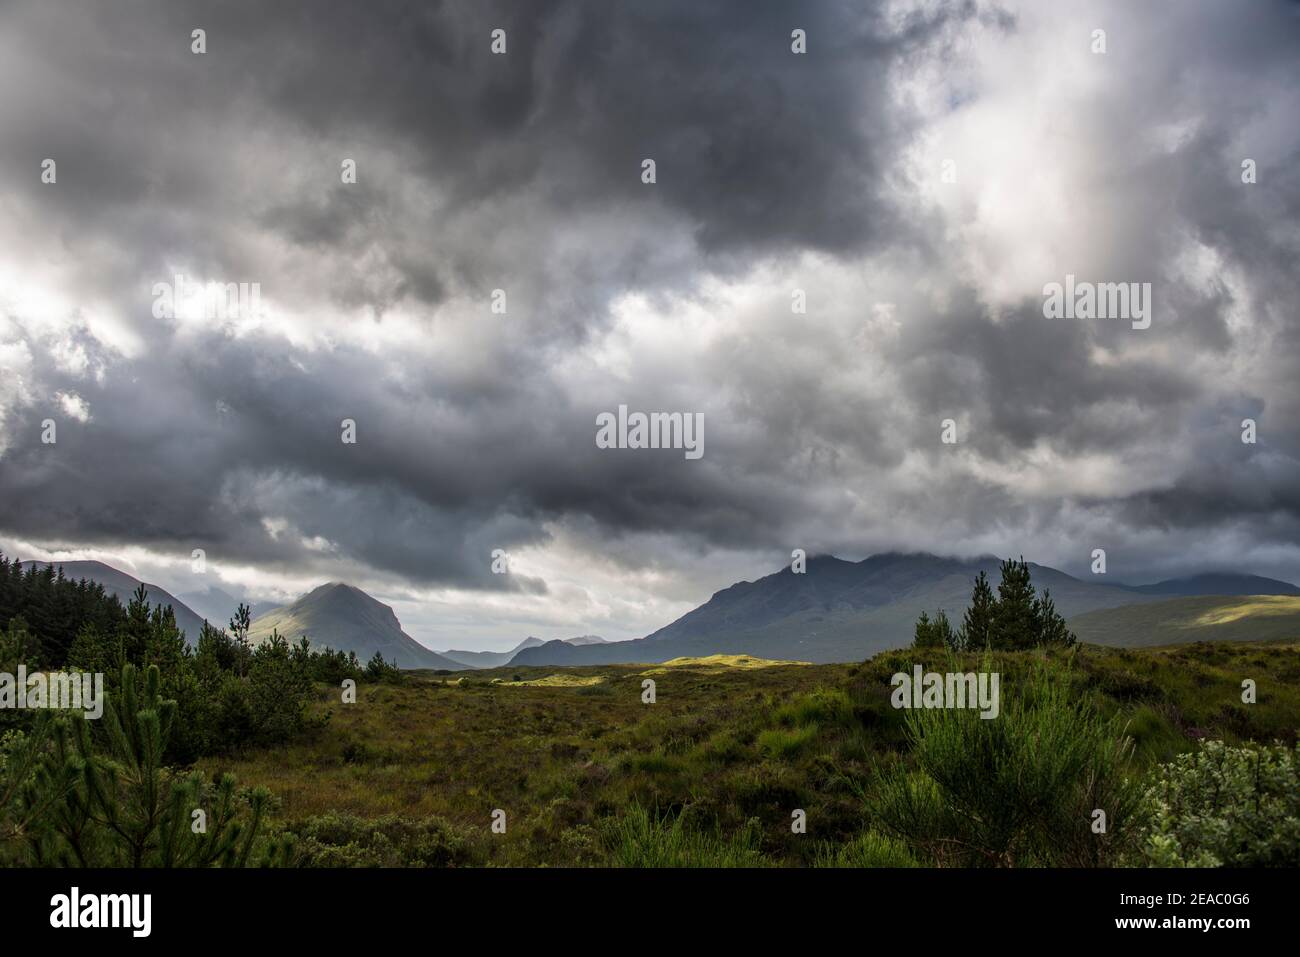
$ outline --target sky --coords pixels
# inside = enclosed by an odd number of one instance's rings
[[[854,559],[887,550],[1016,555],[1088,576],[1095,548],[1106,550],[1108,576],[1134,583],[1219,568],[1300,580],[1300,3],[743,2],[117,3],[7,0],[0,16],[0,551],[26,559],[100,559],[178,593],[215,586],[248,598],[286,601],[326,581],[350,581],[393,606],[409,634],[433,648],[506,649],[526,636],[641,638],[732,584],[779,570],[796,548]],[[703,450],[600,447],[596,417],[620,408],[702,417]],[[1071,275],[1081,282],[1150,284],[1150,327],[1121,316],[1048,318],[1044,290]],[[232,309],[176,292],[196,283],[247,284]]]

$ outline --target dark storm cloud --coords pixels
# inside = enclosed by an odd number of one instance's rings
[[[0,499],[49,505],[8,514],[6,530],[37,539],[94,543],[147,542],[181,554],[202,546],[214,559],[222,556],[284,567],[317,565],[332,558],[306,547],[300,539],[320,536],[347,556],[414,581],[536,590],[541,584],[490,574],[487,558],[493,548],[543,542],[540,521],[555,514],[586,512],[612,527],[650,529],[697,524],[700,536],[727,539],[733,517],[770,503],[738,500],[733,512],[692,514],[702,504],[722,501],[736,492],[724,476],[707,469],[683,481],[680,451],[635,459],[601,454],[592,442],[594,414],[571,408],[541,379],[476,400],[463,392],[450,407],[445,383],[427,380],[416,393],[397,390],[374,374],[373,359],[350,352],[322,353],[307,371],[247,343],[212,336],[196,348],[161,349],[131,364],[132,377],[110,376],[103,385],[82,381],[44,362],[35,375],[57,391],[77,391],[93,411],[88,424],[65,418],[50,404],[35,405],[9,422],[11,443],[0,478]],[[56,446],[41,444],[41,420],[52,413],[60,424]],[[340,424],[345,417],[357,423],[358,445],[342,444]],[[289,521],[292,533],[275,535],[263,526],[263,518]]]
[[[267,26],[261,5],[246,17],[222,7],[215,25],[245,38],[234,71],[275,63],[277,50],[296,50],[264,86],[269,105],[312,131],[336,137],[342,130],[408,151],[418,173],[446,185],[453,199],[448,212],[525,189],[543,193],[558,213],[616,202],[640,207],[649,195],[689,219],[704,250],[754,247],[848,249],[887,234],[890,208],[877,198],[900,122],[886,109],[884,68],[935,25],[918,19],[905,33],[885,35],[881,23],[847,3],[823,3],[792,11],[788,4],[486,4],[466,2],[423,8],[383,3],[311,20],[309,52],[294,42],[304,24],[293,16]],[[644,156],[657,159],[661,188],[648,194],[635,175]],[[799,58],[788,52],[793,25],[808,30],[818,55]],[[490,31],[498,26],[508,33],[509,55],[485,56]]]
[[[345,561],[415,582],[544,592],[545,582],[491,575],[490,550],[547,544],[552,520],[582,520],[590,543],[665,533],[693,551],[949,546],[1004,533],[1043,542],[1070,507],[1153,531],[1232,526],[1260,541],[1296,545],[1297,390],[1282,388],[1300,364],[1295,218],[1300,198],[1300,159],[1287,139],[1262,144],[1261,186],[1232,189],[1247,131],[1270,130],[1269,93],[1293,81],[1297,18],[1283,5],[1261,5],[1251,17],[1192,3],[1175,17],[1109,6],[1114,68],[1132,84],[1120,109],[1074,119],[1095,124],[1110,227],[1099,277],[1157,282],[1161,320],[1144,336],[1124,327],[1046,322],[1035,287],[1010,309],[994,310],[953,266],[954,239],[940,216],[913,201],[901,159],[925,120],[890,78],[959,59],[970,36],[1013,37],[1020,21],[996,5],[956,4],[894,18],[857,3],[466,3],[9,4],[0,14],[4,48],[0,195],[47,257],[77,263],[70,298],[87,304],[63,331],[90,351],[92,375],[60,362],[40,329],[13,335],[33,363],[5,416],[0,475],[1,531],[57,544],[131,543],[282,569],[330,570]],[[692,356],[690,373],[633,364],[640,377],[573,382],[572,353],[615,326],[618,297],[635,291],[658,313],[701,302],[706,279],[742,280],[764,264],[792,272],[809,255],[844,268],[875,255],[904,275],[899,334],[857,345],[833,323],[791,328],[787,287],[769,312]],[[1009,461],[1042,445],[1064,463],[1110,452],[1168,463],[1158,486],[1069,502],[1034,499],[946,462],[934,436],[947,414],[970,423],[963,452]],[[292,319],[284,336],[154,320],[148,290],[182,266],[221,281],[255,280]],[[593,447],[594,416],[623,402],[640,409],[704,410],[709,454],[687,469],[679,453],[612,456]],[[1257,335],[1277,340],[1264,368],[1246,369],[1225,405],[1201,361]],[[129,358],[101,347],[85,332],[98,303],[110,303],[141,342]],[[510,292],[510,319],[481,341],[460,313],[499,286]],[[1171,150],[1150,150],[1144,136],[1205,96],[1203,120]],[[1224,277],[1191,282],[1173,266],[1189,235],[1217,253]],[[340,341],[324,314],[353,309],[379,345]],[[406,309],[420,320],[421,349],[385,341],[386,319]],[[1245,414],[1267,423],[1259,455],[1232,442]],[[58,392],[86,400],[90,422],[58,415]],[[58,187],[43,187],[35,172],[44,156],[59,158]],[[58,447],[39,444],[41,418],[60,418]],[[846,520],[855,498],[879,508],[876,519]],[[341,159],[357,160],[358,184],[340,187]],[[338,441],[342,418],[358,421],[358,446]],[[489,32],[507,30],[509,54],[490,55]],[[792,28],[807,30],[809,54],[789,53]],[[953,110],[980,97],[954,79]],[[917,456],[933,471],[922,484],[904,471]],[[657,160],[658,184],[640,183],[642,158]],[[189,52],[193,28],[207,30],[207,55]],[[908,286],[945,285],[943,305]],[[1041,281],[1060,280],[1074,265],[1063,257]],[[1160,545],[1134,542],[1132,552],[1158,560]],[[838,305],[867,317],[871,301]]]
[[[885,70],[954,15],[948,13],[889,27],[851,3],[820,3],[792,11],[787,4],[465,3],[279,4],[16,5],[8,24],[48,71],[11,107],[24,135],[6,138],[5,159],[18,167],[57,155],[63,164],[60,191],[48,196],[28,177],[9,185],[79,224],[129,231],[129,246],[150,272],[162,264],[166,223],[181,209],[219,231],[256,225],[315,252],[326,246],[353,255],[366,240],[383,246],[402,274],[400,292],[431,304],[440,301],[449,282],[478,283],[500,256],[480,235],[487,227],[526,235],[539,247],[582,211],[625,207],[629,219],[668,215],[694,236],[697,249],[725,264],[729,255],[811,249],[844,252],[900,236],[906,228],[881,196],[907,125],[906,115],[889,109]],[[270,173],[261,197],[245,188],[258,171],[238,166],[237,151],[252,148],[264,167],[295,167],[314,184],[287,191]],[[436,206],[417,238],[393,221],[422,215],[408,207],[410,183],[437,184]],[[346,195],[335,188],[340,153],[358,161],[360,189]],[[788,49],[793,26],[807,30],[816,55],[794,57]],[[237,237],[223,235],[205,251],[218,261],[239,256]],[[489,55],[489,34],[496,26],[508,30],[508,55]],[[654,234],[638,244],[630,226],[620,243],[653,260]],[[638,178],[646,156],[658,163],[659,184],[648,191]],[[491,226],[472,215],[483,204],[502,204],[504,219]],[[190,29],[207,30],[208,54],[189,53]],[[447,227],[467,214],[472,228],[447,239]],[[592,277],[611,288],[631,277],[625,274]],[[315,143],[320,150],[293,149],[289,141]],[[113,218],[129,207],[134,223]]]
[[[501,509],[518,514],[503,545],[539,539],[542,518],[577,509],[619,528],[679,526],[702,506],[700,534],[735,534],[707,505],[727,495],[722,477],[673,478],[663,456],[652,466],[594,455],[590,437],[593,409],[565,410],[542,378],[510,395],[487,383],[483,395],[427,379],[418,395],[403,397],[376,380],[365,355],[333,353],[304,377],[286,359],[212,336],[168,346],[169,328],[143,314],[148,279],[171,279],[165,267],[178,250],[215,275],[242,279],[259,266],[247,234],[269,234],[326,260],[333,300],[384,310],[404,298],[438,304],[453,285],[489,288],[501,277],[570,313],[573,332],[604,321],[609,298],[634,284],[689,285],[700,253],[741,264],[754,251],[858,250],[899,229],[879,195],[903,122],[887,110],[884,69],[943,21],[916,16],[895,33],[846,4],[822,4],[794,13],[783,5],[465,4],[279,4],[14,6],[6,17],[43,73],[9,109],[24,135],[6,138],[6,164],[34,167],[45,154],[60,158],[57,191],[20,176],[7,189],[81,244],[109,240],[118,247],[113,262],[87,264],[91,290],[118,298],[148,337],[148,350],[99,384],[76,381],[39,357],[35,377],[49,391],[76,390],[93,408],[91,423],[65,422],[57,457],[36,443],[40,407],[11,422],[3,491],[37,505],[9,519],[9,530],[38,537],[147,541],[185,547],[197,539],[265,563],[310,558],[262,529],[263,508],[229,494],[233,474],[319,478],[325,491],[276,505],[364,560],[417,579],[493,584],[466,543]],[[578,214],[625,209],[629,224],[596,252],[548,269],[546,244]],[[407,402],[449,403],[473,421],[442,431],[401,420]],[[522,263],[480,237],[488,229],[518,233],[535,257]],[[365,452],[353,456],[333,439],[342,414],[362,422]],[[258,172],[288,167],[308,181],[282,192],[258,190]],[[370,544],[364,535],[393,515],[409,541]],[[337,145],[361,170],[356,190],[337,189]],[[388,284],[365,273],[364,254],[377,246],[394,275]],[[524,377],[526,353],[552,348],[543,340],[522,344],[502,372]],[[807,30],[818,55],[797,58],[788,51],[793,26]],[[528,423],[546,413],[568,424],[539,440]],[[646,156],[658,162],[659,184],[649,192],[638,177]],[[666,250],[655,230],[664,225],[694,240]],[[507,29],[509,55],[488,55],[489,33]],[[189,52],[189,30],[207,30],[207,55]],[[422,183],[437,196],[426,211],[409,208]],[[769,504],[770,495],[726,510],[737,517]],[[526,336],[554,321],[552,308]],[[482,209],[505,208],[493,222]]]

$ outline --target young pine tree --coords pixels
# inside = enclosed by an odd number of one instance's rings
[[[127,608],[126,618],[119,630],[119,641],[126,661],[137,664],[145,660],[153,631],[148,594],[142,583],[133,594]]]
[[[927,612],[923,611],[919,617],[915,625],[913,648],[917,649],[940,648],[944,646],[943,636],[937,628],[938,622],[931,620]]]
[[[1037,598],[1031,582],[1028,564],[1022,557],[1018,560],[1005,560],[1001,566],[1001,580],[998,587],[998,598],[992,619],[991,647],[1002,650],[1019,650],[1035,648],[1039,643],[1038,625],[1039,621]]]
[[[12,674],[17,670],[18,665],[25,665],[31,670],[37,666],[40,656],[40,643],[36,636],[32,634],[23,618],[19,616],[9,620],[7,628],[0,632],[0,671]]]
[[[932,630],[940,645],[952,652],[962,651],[962,644],[960,631],[953,628],[949,619],[944,610],[940,608],[932,624]]]
[[[242,676],[247,674],[252,655],[251,644],[249,634],[251,627],[251,612],[247,605],[240,603],[235,615],[229,622],[230,636],[234,644],[234,649],[236,660],[235,671],[238,675]]]
[[[291,846],[283,841],[262,842],[262,855],[254,859],[270,794],[264,788],[240,795],[230,774],[212,786],[197,772],[182,774],[164,767],[163,760],[178,714],[175,700],[162,699],[159,668],[150,666],[141,678],[130,663],[123,666],[118,694],[110,695],[103,718],[104,746],[93,743],[89,722],[79,716],[55,720],[51,745],[33,749],[40,757],[8,817],[25,822],[29,859],[38,866],[63,865],[102,867],[244,866],[287,862]]]
[[[1041,597],[1036,604],[1039,643],[1044,645],[1070,647],[1077,643],[1077,638],[1068,628],[1064,619],[1056,609],[1048,589],[1044,589]]]
[[[86,622],[79,629],[68,654],[67,665],[72,669],[94,673],[103,673],[112,688],[116,689],[116,676],[120,675],[122,666],[126,662],[122,633],[118,630],[108,633],[103,631],[93,622]]]
[[[997,602],[985,572],[981,570],[975,580],[972,592],[971,603],[967,609],[959,633],[961,647],[966,650],[983,650],[991,646],[994,618],[997,607]]]

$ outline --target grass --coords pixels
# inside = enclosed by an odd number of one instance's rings
[[[552,674],[545,677],[525,680],[514,680],[494,679],[494,683],[516,687],[528,686],[545,687],[586,687],[602,684],[605,680],[604,676],[598,675]]]
[[[810,664],[806,662],[760,658],[744,655],[715,654],[717,655],[694,657],[678,657],[662,662],[662,668],[733,668],[746,669],[775,667]],[[662,669],[653,669],[658,672]]]
[[[1072,617],[1069,624],[1082,641],[1103,645],[1128,647],[1159,646],[1192,641],[1275,641],[1292,642],[1300,638],[1300,596],[1192,596],[1097,610]]]
[[[643,664],[574,668],[506,668],[455,676],[415,675],[398,685],[362,684],[356,704],[344,705],[336,689],[321,688],[315,707],[329,718],[324,730],[300,744],[201,761],[204,773],[234,772],[243,785],[267,785],[277,797],[274,825],[311,838],[313,862],[351,863],[550,866],[712,861],[721,866],[902,866],[906,863],[934,864],[878,830],[863,809],[881,772],[915,770],[918,758],[901,713],[890,706],[890,676],[920,660],[929,670],[978,670],[980,661],[895,651],[856,665],[758,664],[742,655],[732,664],[706,659],[656,669],[656,704],[642,704]],[[1093,705],[1099,717],[1125,728],[1133,741],[1126,768],[1134,777],[1207,739],[1295,742],[1300,722],[1300,649],[1294,644],[1201,643],[1135,651],[1085,646],[1073,657],[1024,652],[994,655],[1006,706],[1043,666],[1059,671],[1070,697]],[[807,834],[791,833],[791,811],[806,811]],[[1257,704],[1240,701],[1244,677],[1257,683]],[[506,811],[506,834],[491,832],[493,810]]]
[[[846,843],[824,842],[818,846],[814,860],[814,866],[837,868],[914,867],[918,866],[917,860],[902,842],[869,829]]]
[[[775,728],[765,730],[758,735],[757,742],[759,750],[766,756],[787,759],[794,758],[814,743],[818,735],[818,726],[813,724],[798,727],[793,729]]]
[[[612,864],[623,867],[758,867],[771,864],[761,851],[759,829],[755,822],[747,822],[746,826],[733,835],[722,835],[715,830],[693,829],[686,826],[682,817],[660,817],[639,806],[634,806],[606,826],[606,840]]]

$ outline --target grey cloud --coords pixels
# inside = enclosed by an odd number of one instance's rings
[[[1300,461],[1295,213],[1300,209],[1300,167],[1293,137],[1246,142],[1274,125],[1271,103],[1294,103],[1295,5],[1260,5],[1250,17],[1214,4],[1186,3],[1171,15],[1103,4],[1113,43],[1107,64],[1133,92],[1103,95],[1078,121],[1096,136],[1093,196],[1108,236],[1097,259],[1113,277],[1156,282],[1161,313],[1152,330],[1043,320],[1035,288],[1013,307],[995,312],[953,267],[954,239],[941,216],[918,203],[898,170],[923,118],[890,84],[891,73],[957,58],[975,28],[1010,39],[1026,26],[1003,5],[964,3],[891,21],[859,4],[254,4],[7,5],[0,20],[8,44],[0,148],[0,200],[39,228],[30,240],[78,265],[73,298],[114,304],[146,345],[136,359],[112,354],[69,319],[104,379],[60,369],[37,332],[26,333],[37,400],[8,414],[0,469],[1,531],[47,542],[133,543],[186,552],[197,544],[263,568],[365,568],[407,583],[547,594],[547,582],[490,574],[491,548],[546,547],[556,523],[582,526],[584,542],[617,550],[629,567],[669,568],[673,552],[782,555],[794,546],[861,554],[876,547],[1050,549],[1067,532],[1128,522],[1133,567],[1174,561],[1167,543],[1209,528],[1300,549],[1294,465]],[[788,271],[816,256],[851,272],[870,257],[905,276],[899,336],[854,344],[839,317],[778,335],[774,310],[695,355],[697,381],[658,375],[575,383],[565,360],[614,326],[617,298],[635,291],[663,312],[698,300],[707,280],[739,280],[761,266]],[[401,308],[414,312],[425,336],[472,336],[455,311],[507,287],[511,315],[486,342],[448,339],[438,362],[387,344],[295,347],[270,334],[176,329],[149,316],[147,290],[180,260],[214,277],[261,280],[264,294],[292,308],[368,310],[376,329]],[[946,414],[970,419],[964,452],[1009,462],[1042,442],[1066,461],[1107,452],[1168,465],[1161,488],[1067,502],[1033,500],[945,463],[934,437]],[[609,456],[593,447],[594,415],[618,404],[705,411],[709,454],[689,469],[679,453]],[[92,422],[62,419],[57,449],[39,445],[39,423],[61,389],[88,400]],[[1204,380],[1205,358],[1247,351],[1253,336],[1271,345],[1238,384]],[[1223,276],[1180,276],[1174,259],[1190,236],[1221,257]],[[1171,150],[1147,142],[1152,127],[1197,108],[1200,122]],[[1258,414],[1266,441],[1255,454],[1234,445],[1233,419]],[[1260,152],[1261,184],[1233,189],[1241,151]],[[487,36],[497,25],[509,31],[509,55],[490,56]],[[39,184],[38,162],[59,156],[59,186]],[[913,488],[903,471],[919,452],[931,481]],[[337,441],[343,417],[359,421],[359,447]],[[337,185],[343,157],[359,161],[356,187]],[[810,54],[789,54],[790,29],[808,30]],[[188,52],[192,27],[208,30],[208,55]],[[659,183],[639,183],[641,158],[657,159]],[[975,89],[954,91],[953,110],[980,100]],[[288,521],[292,533],[268,532],[266,518]],[[918,287],[944,285],[946,306]]]

